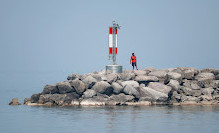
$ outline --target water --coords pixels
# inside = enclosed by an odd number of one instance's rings
[[[13,97],[18,97],[21,103],[25,97],[30,97],[31,94],[42,91],[43,86],[47,83],[53,84],[58,81],[65,80],[63,74],[53,73],[55,74],[20,74],[10,75],[10,79],[8,74],[0,74],[0,80],[0,133],[13,133],[17,132],[26,133],[54,133],[85,132],[137,132],[148,132],[152,133],[169,132],[186,133],[190,132],[195,133],[215,133],[219,132],[219,106],[143,106],[139,107],[129,106],[103,107],[34,107],[22,105],[20,106],[11,106],[7,105]]]

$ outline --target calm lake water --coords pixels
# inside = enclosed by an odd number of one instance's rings
[[[136,133],[134,132],[146,133],[144,132],[155,133],[165,132],[170,133],[174,132],[177,133],[219,133],[219,106],[143,106],[139,107],[129,106],[103,107],[34,107],[22,105],[20,106],[9,106],[8,104],[12,98],[17,97],[22,102],[25,97],[30,97],[32,93],[41,92],[44,84],[53,84],[59,81],[65,80],[63,75],[57,78],[56,74],[38,74],[34,75],[26,74],[14,74],[9,75],[4,73],[0,75],[0,133],[16,133],[14,132],[23,133],[58,133],[81,132],[131,132]]]

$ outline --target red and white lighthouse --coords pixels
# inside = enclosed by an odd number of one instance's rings
[[[115,49],[115,54],[117,54],[117,28],[114,29],[113,27],[109,27],[109,54],[113,54],[114,52]],[[115,48],[113,47],[114,39],[114,35],[115,37]]]
[[[121,65],[117,65],[116,60],[116,56],[118,52],[117,47],[118,47],[117,36],[117,32],[119,28],[120,30],[120,26],[114,21],[113,20],[113,25],[109,27],[109,59],[112,60],[112,65],[107,65],[106,68],[106,72],[107,72],[120,73],[122,72],[122,67]]]

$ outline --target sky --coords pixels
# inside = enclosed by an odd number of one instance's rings
[[[153,67],[160,69],[178,67],[195,67],[199,69],[208,68],[219,69],[219,1],[217,0],[134,0],[70,0],[0,0],[0,73],[8,72],[15,73],[44,73],[49,72],[53,73],[57,72],[70,73],[87,73],[104,69],[106,65],[111,64],[108,58],[108,27],[112,25],[113,18],[122,27],[118,32],[118,48],[117,63],[123,66],[124,69],[133,69],[129,63],[132,51],[137,55],[137,63],[139,68]]]

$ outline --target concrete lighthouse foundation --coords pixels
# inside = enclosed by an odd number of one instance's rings
[[[106,73],[122,73],[123,69],[122,71],[122,66],[120,65],[107,65],[106,68]]]

